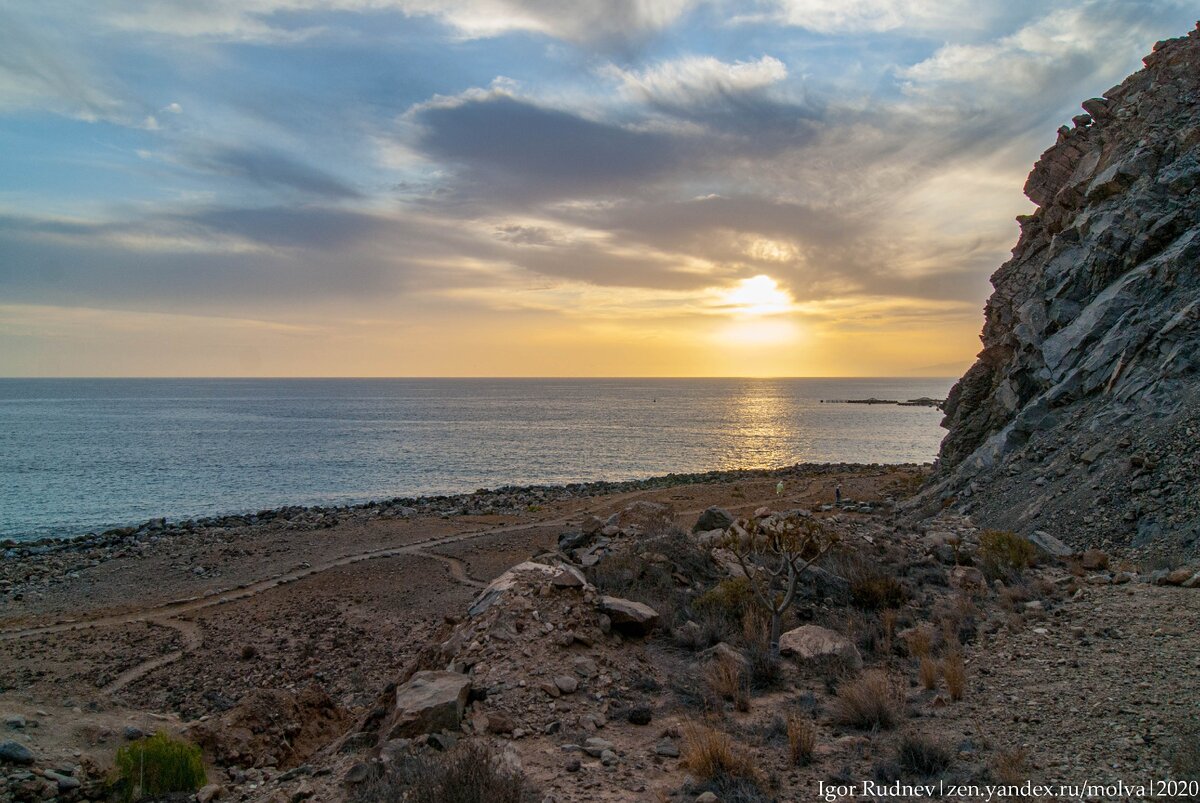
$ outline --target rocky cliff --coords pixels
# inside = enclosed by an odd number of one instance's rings
[[[1190,554],[1200,548],[1200,187],[1200,24],[1187,36],[1157,43],[1142,69],[1100,97],[1086,100],[1072,127],[1060,127],[1057,143],[1040,157],[1024,188],[1039,209],[1019,219],[1022,233],[1010,259],[991,277],[995,290],[986,305],[982,353],[948,397],[938,474],[920,498],[925,510],[950,503],[971,512],[978,521],[1028,534],[1043,529],[1077,546],[1102,546]]]

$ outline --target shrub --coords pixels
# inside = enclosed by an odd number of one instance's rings
[[[445,753],[411,757],[398,763],[386,774],[365,784],[351,800],[355,803],[392,803],[399,800],[418,801],[425,803],[520,803],[532,794],[522,773],[507,766],[487,744],[471,741],[461,741]]]
[[[855,680],[844,683],[838,688],[832,711],[834,720],[840,724],[863,729],[887,729],[895,726],[903,716],[903,705],[902,692],[883,670],[870,670]]]
[[[750,752],[735,746],[729,734],[691,721],[684,726],[682,760],[684,766],[703,782],[725,779],[739,779],[749,781],[756,786],[761,786],[764,780],[763,775]]]
[[[962,654],[956,650],[950,653],[942,663],[942,673],[946,683],[948,691],[952,700],[957,701],[962,700],[965,692],[966,682],[966,671]]]
[[[929,655],[932,649],[934,634],[928,626],[920,625],[912,629],[903,636],[909,653],[914,657],[923,658]]]
[[[741,620],[744,611],[752,604],[752,594],[749,581],[744,577],[735,577],[723,580],[697,597],[693,603],[693,608],[699,612],[707,612],[735,620]]]
[[[920,659],[919,670],[919,679],[923,688],[927,690],[932,690],[936,687],[938,679],[942,672],[942,667],[939,661],[928,657],[924,657]]]
[[[924,777],[936,775],[948,768],[952,760],[951,751],[939,741],[923,734],[908,733],[901,736],[897,748],[897,758],[901,768],[908,773]]]
[[[798,715],[791,715],[787,721],[787,733],[790,759],[793,764],[799,766],[808,765],[812,761],[816,744],[816,731],[809,719]]]
[[[759,611],[749,610],[743,618],[743,633],[744,653],[748,662],[748,679],[751,687],[758,689],[770,689],[779,685],[782,674],[782,661],[771,645],[769,623]]]
[[[1013,532],[994,530],[988,530],[981,533],[978,554],[981,571],[991,579],[1008,579],[1019,576],[1036,561],[1037,551],[1033,544]]]
[[[1028,779],[1027,765],[1028,753],[1024,748],[1019,747],[1009,750],[1003,750],[996,754],[992,763],[992,770],[998,780],[1003,784],[1009,786],[1017,786]]]
[[[720,658],[711,662],[705,671],[705,677],[709,687],[714,694],[722,698],[733,702],[735,707],[739,711],[748,711],[750,706],[749,683],[741,667],[733,660],[725,658]]]
[[[866,611],[876,611],[899,608],[907,601],[909,594],[902,582],[882,565],[874,561],[858,555],[843,555],[837,564],[836,571],[847,581],[850,601],[853,606]]]
[[[115,791],[120,800],[131,801],[160,796],[175,792],[194,792],[204,785],[207,780],[200,748],[187,742],[172,738],[162,732],[121,747],[117,752],[115,762]]]

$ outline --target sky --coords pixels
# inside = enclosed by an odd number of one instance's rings
[[[189,0],[0,0],[0,376],[955,376],[976,354],[989,276],[1007,257],[1019,233],[1014,218],[1034,209],[1020,190],[1032,164],[1084,101],[1120,82],[1159,39],[1183,35],[1197,22],[1194,2],[1095,0]]]

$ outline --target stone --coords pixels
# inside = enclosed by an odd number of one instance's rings
[[[680,755],[680,749],[670,738],[665,738],[656,743],[654,750],[656,755],[669,758],[678,758]]]
[[[1190,589],[1200,587],[1200,572],[1196,572],[1189,579],[1182,582],[1181,587]]]
[[[605,766],[613,766],[619,763],[619,757],[613,750],[603,750],[600,755],[601,763]]]
[[[477,596],[468,610],[468,617],[476,617],[486,611],[515,589],[525,586],[535,586],[547,582],[552,586],[558,588],[581,588],[587,585],[586,580],[579,570],[564,564],[549,565],[532,561],[527,561],[513,567],[496,578]]]
[[[46,771],[43,776],[54,782],[59,793],[68,793],[81,787],[81,782],[72,776],[67,774],[50,771]]]
[[[443,671],[422,671],[414,674],[410,680],[396,689],[393,723],[389,732],[389,738],[409,737],[444,730],[458,729],[471,689],[471,679],[465,675]]]
[[[142,729],[136,726],[130,725],[123,728],[123,737],[128,741],[134,741],[145,738],[146,734]]]
[[[210,803],[221,798],[225,789],[220,785],[213,782],[202,787],[196,794],[196,799],[197,803]]]
[[[977,568],[965,566],[954,566],[949,573],[949,581],[952,586],[966,590],[983,590],[987,588],[987,580],[981,571]]]
[[[710,660],[719,660],[726,661],[738,667],[744,671],[749,669],[749,661],[743,653],[724,642],[719,643],[701,653],[701,657]]]
[[[1164,584],[1172,586],[1180,586],[1191,579],[1195,573],[1191,570],[1186,568],[1181,568],[1170,571],[1165,577]]]
[[[22,729],[26,727],[26,721],[24,717],[20,715],[10,715],[5,717],[4,723],[7,728],[13,730]]]
[[[717,795],[710,791],[703,792],[694,799],[695,803],[720,803],[720,800]]]
[[[805,661],[827,658],[834,658],[844,662],[853,669],[861,669],[863,664],[861,656],[856,646],[842,634],[816,625],[805,625],[780,635],[779,646],[781,655],[793,656],[800,660]]]
[[[365,762],[357,762],[349,768],[344,777],[346,783],[354,785],[359,784],[367,780],[373,774],[371,765]]]
[[[1109,560],[1108,556],[1103,551],[1096,549],[1090,549],[1082,553],[1080,560],[1081,567],[1088,571],[1101,571],[1108,568]]]
[[[9,740],[0,743],[0,763],[6,763],[20,765],[30,765],[34,763],[35,758],[33,753],[26,746],[14,741]]]
[[[579,681],[574,677],[566,675],[558,675],[553,678],[554,685],[564,694],[572,694],[578,689]]]
[[[583,751],[590,756],[594,757],[598,757],[605,751],[610,751],[614,750],[614,744],[609,740],[598,737],[591,737],[586,740],[582,747]]]
[[[629,709],[626,716],[628,722],[634,725],[641,726],[650,724],[653,718],[653,711],[647,706],[636,706]]]
[[[717,506],[711,506],[702,512],[692,529],[692,533],[698,533],[716,530],[724,531],[734,523],[735,517],[728,511]]]
[[[577,758],[569,758],[564,766],[564,770],[569,773],[578,773],[582,766],[581,761]]]
[[[609,618],[612,629],[626,635],[644,636],[653,630],[659,619],[659,614],[650,607],[642,603],[610,596],[602,596],[598,602],[598,609]]]
[[[1036,530],[1030,535],[1028,540],[1036,547],[1042,551],[1054,557],[1066,557],[1073,554],[1073,550],[1059,539],[1048,533],[1041,530]]]

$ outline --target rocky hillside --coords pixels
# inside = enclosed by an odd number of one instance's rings
[[[925,513],[949,502],[979,519],[1029,535],[1043,529],[1077,546],[1098,546],[1194,556],[1200,544],[1200,298],[1200,25],[1187,36],[1157,43],[1142,70],[1097,98],[1092,98],[1036,164],[1024,188],[1039,209],[1020,218],[1021,234],[1012,256],[991,278],[995,291],[987,303],[980,358],[952,390],[947,402],[938,481],[920,497]]]

